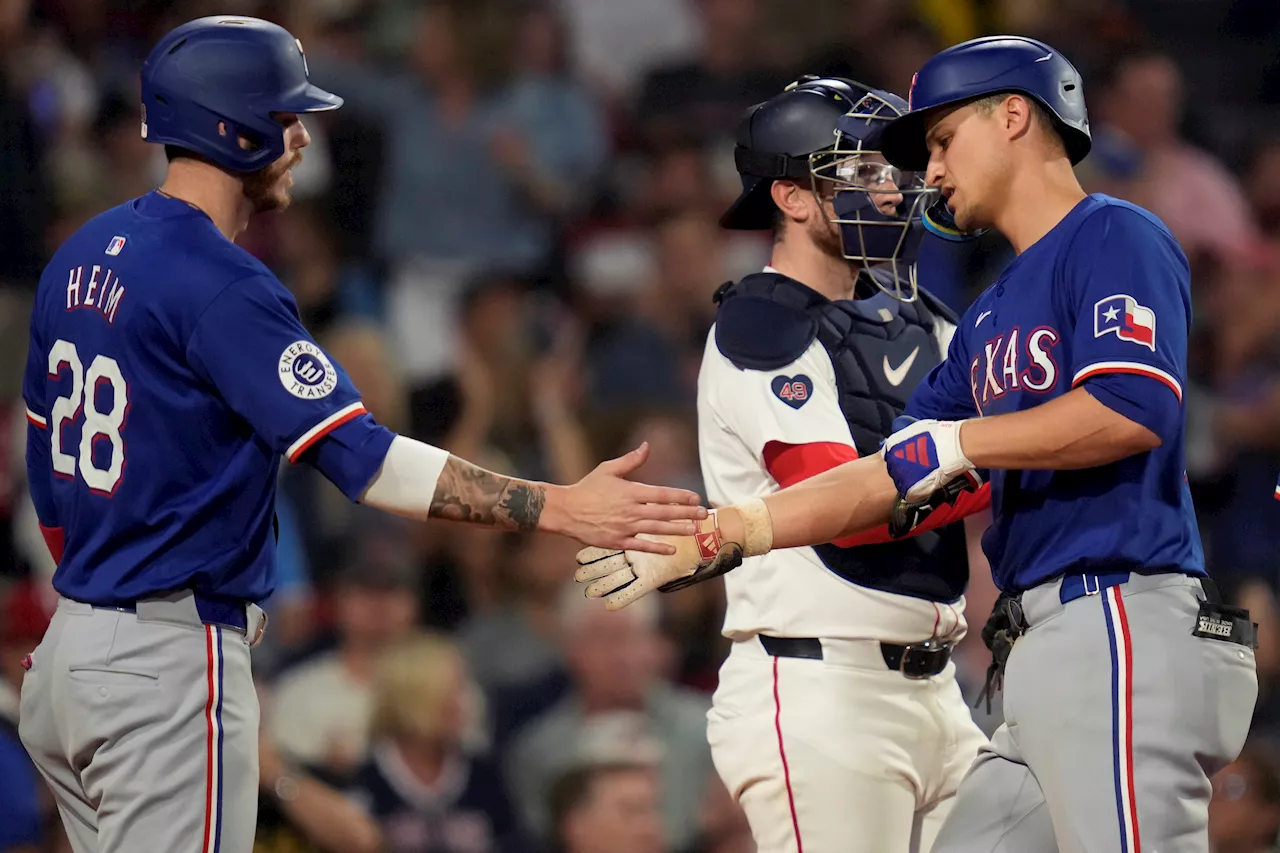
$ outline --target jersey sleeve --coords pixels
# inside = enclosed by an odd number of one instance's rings
[[[725,361],[724,368],[715,374],[717,406],[733,430],[761,460],[780,485],[785,486],[857,457],[849,428],[839,407],[834,371],[829,356],[819,343],[815,342],[796,360],[783,368],[768,371],[740,370]]]
[[[339,364],[333,363],[302,325],[292,296],[275,280],[266,276],[251,276],[230,284],[207,306],[197,322],[187,344],[187,357],[192,368],[215,388],[231,408],[246,421],[260,438],[293,463],[336,428],[367,413],[359,394]]]
[[[905,408],[904,414],[918,419],[959,420],[979,416],[973,398],[971,375],[973,367],[965,337],[965,331],[973,328],[975,311],[978,302],[961,319],[959,326],[950,332],[950,340],[944,360],[931,371],[914,391]]]
[[[1086,384],[1106,404],[1140,423],[1151,419],[1152,412],[1181,404],[1190,320],[1189,263],[1173,237],[1138,212],[1110,206],[1086,219],[1073,241],[1064,272],[1065,292],[1072,301],[1067,312],[1075,316],[1069,367],[1073,388]]]

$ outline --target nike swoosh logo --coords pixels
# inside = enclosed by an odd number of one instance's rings
[[[884,357],[883,364],[885,375],[890,384],[896,387],[902,384],[906,377],[919,351],[918,345],[905,360],[903,363],[896,368],[891,367],[887,355]]]
[[[985,318],[992,313],[989,309],[980,313],[975,323],[975,328],[980,325]]]

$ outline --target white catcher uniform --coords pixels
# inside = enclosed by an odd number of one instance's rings
[[[974,724],[954,677],[949,647],[966,633],[961,591],[968,573],[962,525],[954,524],[912,540],[844,547],[833,545],[782,550],[749,559],[725,577],[728,604],[723,634],[733,640],[708,717],[708,735],[717,771],[749,819],[760,853],[903,853],[929,850],[963,776],[986,738]],[[902,304],[883,295],[837,304],[768,269],[720,292],[721,308],[705,349],[698,386],[700,460],[710,503],[718,507],[762,496],[875,449],[917,383],[940,361],[955,327],[927,294],[915,303]],[[935,513],[930,522],[965,514],[986,491]],[[888,542],[886,533],[859,536],[859,542]]]

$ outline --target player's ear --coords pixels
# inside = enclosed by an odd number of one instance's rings
[[[808,203],[812,198],[811,192],[806,188],[792,181],[777,180],[772,183],[770,190],[774,204],[782,213],[785,219],[801,222],[807,221],[810,215],[810,211]]]
[[[1012,94],[1006,98],[1004,102],[998,109],[1008,138],[1012,140],[1023,137],[1029,130],[1033,121],[1031,104],[1027,97],[1019,94]]]

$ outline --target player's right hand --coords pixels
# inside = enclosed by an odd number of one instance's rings
[[[665,537],[642,536],[642,540],[668,543],[674,548],[674,554],[662,555],[628,549],[622,550],[590,547],[578,552],[575,581],[586,584],[586,595],[590,598],[604,598],[607,610],[617,610],[656,590],[670,592],[717,576],[741,565],[744,548],[738,543],[723,540],[714,512],[709,518],[698,524],[699,531],[693,536]]]
[[[696,530],[696,523],[709,517],[699,495],[686,489],[653,486],[630,481],[624,478],[643,465],[650,455],[647,441],[622,457],[604,462],[576,484],[565,489],[564,512],[556,531],[590,545],[619,551],[626,550],[664,555],[677,554],[677,548],[670,543],[653,537],[692,537]]]

